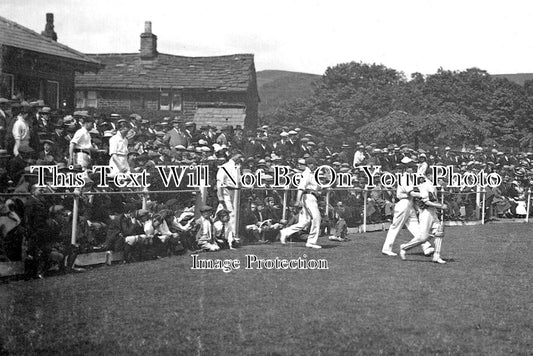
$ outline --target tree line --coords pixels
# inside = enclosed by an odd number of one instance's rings
[[[478,68],[472,68],[462,71],[451,71],[440,68],[435,74],[425,76],[419,73],[412,74],[409,81],[403,73],[382,65],[351,62],[327,68],[320,80],[314,84],[313,93],[309,98],[295,100],[284,104],[273,113],[262,119],[266,122],[278,126],[290,125],[305,128],[320,135],[325,139],[335,142],[371,141],[381,145],[408,143],[415,145],[467,145],[500,146],[525,149],[533,147],[533,81],[527,81],[523,86],[503,78],[497,78]]]

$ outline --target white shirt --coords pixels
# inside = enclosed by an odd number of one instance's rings
[[[355,167],[363,162],[365,158],[364,153],[358,150],[354,153],[353,163],[353,167]]]
[[[319,186],[315,179],[314,174],[308,167],[306,167],[302,174],[302,177],[300,181],[298,186],[298,190],[318,191]]]
[[[419,164],[418,165],[417,170],[417,174],[424,176],[426,175],[426,172],[428,168],[428,164],[427,162],[423,162]]]
[[[237,166],[234,161],[231,159],[219,167],[216,178],[217,182],[217,186],[222,187],[227,187],[236,188],[238,187],[238,183],[240,179],[238,172]],[[228,174],[231,175],[232,178],[229,177]],[[232,181],[235,180],[235,182]]]
[[[89,149],[92,147],[90,134],[89,134],[88,130],[84,127],[83,127],[76,131],[76,132],[73,138],[72,138],[70,142],[75,144],[75,148],[78,149]]]
[[[121,133],[117,132],[116,134],[109,139],[109,155],[117,154],[120,155],[126,155],[127,157],[128,151],[128,140],[126,137],[122,137]]]
[[[224,231],[224,235],[226,235],[226,230],[223,222],[219,220],[218,220],[213,223],[213,228],[215,237],[221,239],[226,239],[226,236],[222,236],[222,232]]]
[[[408,174],[403,174],[398,183],[396,195],[398,199],[405,199],[410,197],[410,192],[414,191],[414,182],[408,182],[412,184],[408,184],[407,180]]]
[[[154,235],[158,233],[162,235],[170,235],[172,234],[168,227],[168,226],[165,220],[162,220],[161,224],[156,228],[154,226],[152,220],[148,220],[145,224],[144,227],[145,233],[149,235]]]
[[[208,219],[207,219],[202,216],[197,220],[197,223],[200,227],[197,233],[197,241],[199,242],[204,241],[210,242],[212,239],[212,222]]]
[[[433,186],[432,181],[428,179],[426,181],[419,186],[420,193],[421,199],[424,203],[429,201],[434,202],[438,202],[437,197],[437,191],[435,186]]]
[[[28,125],[25,121],[21,115],[19,115],[13,126],[12,133],[15,140],[20,140],[20,145],[23,146],[29,146],[30,138],[30,130]]]

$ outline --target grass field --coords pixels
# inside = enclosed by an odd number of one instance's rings
[[[479,226],[451,227],[446,229],[443,257],[451,261],[445,265],[432,264],[428,258],[414,252],[406,262],[379,254],[385,232],[352,235],[352,241],[341,243],[319,241],[328,247],[321,250],[305,249],[302,244],[246,246],[239,250],[200,254],[201,258],[235,258],[244,263],[244,254],[255,254],[261,258],[292,258],[303,257],[328,259],[329,270],[237,270],[227,273],[217,270],[201,271],[191,270],[192,258],[186,255],[139,263],[96,268],[82,274],[72,274],[27,282],[21,281],[0,285],[0,353],[79,354],[265,354],[274,355],[297,354],[455,354],[494,355],[531,354],[533,347],[533,265],[531,257],[533,246],[533,224],[495,224]],[[396,244],[409,239],[405,229]]]

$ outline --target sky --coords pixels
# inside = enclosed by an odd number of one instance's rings
[[[206,56],[245,53],[255,54],[256,71],[271,69],[323,74],[328,67],[351,61],[382,64],[409,75],[415,72],[432,75],[441,67],[447,70],[462,70],[475,67],[485,70],[492,74],[533,73],[533,2],[524,1],[392,0],[357,1],[323,0],[296,1],[292,0],[195,0],[191,1],[87,0],[0,0],[0,15],[40,33],[44,29],[46,12],[54,12],[58,41],[84,53],[138,53],[145,21],[152,21],[152,32],[158,36],[158,52],[186,56]]]

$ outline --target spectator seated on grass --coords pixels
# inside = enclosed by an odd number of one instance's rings
[[[339,241],[348,241],[347,234],[347,226],[345,218],[346,213],[346,209],[340,200],[336,205],[334,209],[334,215],[336,223],[335,224],[335,232],[334,236],[330,236],[328,240]]]
[[[265,209],[265,205],[262,200],[258,199],[251,205],[251,209],[257,220],[256,224],[259,235],[259,243],[269,243],[276,239],[275,238],[279,231],[283,226],[279,221],[276,221],[276,217],[272,215],[268,209]]]
[[[175,245],[179,242],[178,237],[178,233],[171,232],[165,219],[167,215],[173,216],[173,212],[168,210],[163,210],[152,216],[151,219],[147,220],[144,227],[145,233],[149,236],[153,236],[153,246],[156,257],[168,256],[172,255],[175,249]]]
[[[217,243],[221,248],[225,248],[234,249],[238,244],[234,237],[233,233],[228,226],[230,219],[230,214],[228,210],[222,209],[217,212],[215,221],[213,225],[214,236]]]
[[[194,211],[196,207],[192,206],[181,211],[177,210],[174,215],[169,225],[171,231],[179,234],[179,240],[184,250],[195,251],[200,250],[196,242],[196,238],[195,234],[196,228],[196,222],[194,218]]]
[[[201,217],[196,221],[196,225],[198,226],[198,230],[196,234],[196,242],[200,249],[211,252],[220,250],[220,247],[217,243],[214,237],[213,232],[213,227],[212,223],[211,218],[213,212],[213,208],[209,206],[205,205],[200,208]]]
[[[21,218],[17,213],[16,205],[19,204],[19,205],[24,204],[18,199],[13,200],[9,199],[0,207],[0,259],[3,261],[21,261],[23,257],[22,246],[23,248],[23,242],[27,235],[25,228],[21,224]]]
[[[147,246],[151,245],[152,235],[148,234],[145,229],[147,223],[150,218],[150,211],[143,209],[139,209],[131,217],[124,216],[121,221],[122,236],[124,237],[124,258],[126,262],[133,262],[137,260],[142,260],[146,254],[147,250]]]

